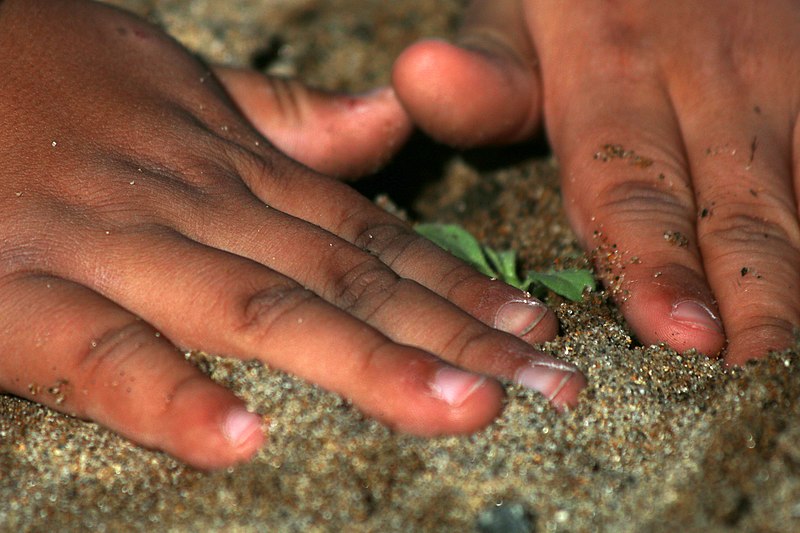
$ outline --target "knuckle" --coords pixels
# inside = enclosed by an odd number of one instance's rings
[[[152,327],[138,318],[126,324],[109,329],[98,338],[92,339],[83,353],[78,356],[79,375],[84,375],[91,385],[109,385],[114,386],[125,374],[126,370],[134,360],[150,348],[153,348],[164,342]]]
[[[0,216],[0,235],[2,235],[2,246],[0,246],[0,276],[20,272],[51,272],[74,257],[74,247],[82,242],[83,238],[91,235],[91,229],[86,226],[85,218],[76,216],[75,212],[54,201],[52,205],[41,208],[37,205],[27,206],[23,213],[15,213],[7,217]]]
[[[263,191],[268,185],[270,195],[279,197],[284,194],[291,193],[295,185],[296,178],[309,170],[293,161],[269,145],[255,152],[238,145],[230,145],[226,153],[227,160],[237,173],[236,179],[231,180],[244,189],[256,191]]]
[[[301,124],[306,113],[308,94],[306,88],[301,84],[294,80],[284,78],[270,77],[265,79],[278,105],[278,112],[285,121],[295,124]]]
[[[622,84],[626,82],[635,83],[647,80],[649,75],[654,69],[651,62],[647,61],[639,52],[641,52],[626,42],[619,42],[611,45],[604,46],[600,55],[606,60],[598,63],[598,71],[602,74],[604,79],[615,79],[618,84]]]
[[[236,315],[238,317],[233,329],[240,335],[257,342],[267,339],[274,327],[279,324],[291,313],[301,306],[315,298],[314,293],[295,284],[287,283],[285,284],[278,284],[251,294],[245,299]]]
[[[93,171],[92,182],[104,183],[104,187],[94,187],[90,194],[85,196],[94,206],[111,208],[133,204],[125,198],[141,199],[150,197],[175,196],[180,200],[186,197],[191,197],[204,181],[203,177],[211,175],[208,168],[198,156],[181,156],[179,160],[167,165],[148,162],[115,162],[100,166]],[[105,176],[115,176],[111,181]],[[120,195],[120,188],[125,193]]]
[[[650,222],[654,217],[668,221],[684,221],[692,218],[690,207],[692,203],[691,199],[686,193],[673,190],[666,190],[650,181],[636,179],[632,180],[615,181],[602,187],[595,196],[597,202],[592,210],[601,213],[605,216],[625,219],[629,221],[641,220]]]
[[[276,174],[275,162],[272,158],[263,156],[244,149],[237,146],[229,146],[226,153],[229,160],[234,167],[240,170],[241,174],[262,178],[267,176],[272,177]]]
[[[447,300],[454,301],[459,301],[462,294],[471,292],[477,284],[486,283],[489,279],[468,265],[462,263],[454,266],[442,275],[439,285],[445,288],[445,296]],[[498,285],[494,283],[486,288],[493,288]]]
[[[150,222],[156,224],[171,224],[172,220],[188,215],[198,216],[216,208],[226,196],[218,193],[223,191],[230,192],[220,183],[228,180],[221,179],[224,170],[209,164],[184,162],[180,168],[124,168],[116,169],[115,179],[111,181],[98,174],[95,182],[102,185],[91,188],[91,193],[81,194],[79,198],[70,200],[71,204],[63,206],[63,210],[68,213],[76,220],[91,220],[98,224],[119,228]]]
[[[652,51],[645,45],[646,37],[641,28],[624,17],[611,15],[606,21],[606,27],[598,29],[602,32],[602,37],[594,42],[595,46],[594,50],[595,56],[603,61],[596,61],[594,67],[599,74],[603,75],[604,79],[629,80],[640,80],[649,79],[656,67]]]
[[[395,346],[388,338],[382,338],[375,344],[368,347],[364,348],[357,360],[357,366],[354,370],[354,375],[367,377],[374,374],[375,370],[381,365],[375,364],[384,357],[384,353],[394,351]]]
[[[187,163],[186,167],[172,173],[168,172],[154,175],[149,184],[152,190],[151,195],[164,201],[158,205],[172,205],[176,202],[185,206],[203,209],[213,208],[218,201],[225,198],[235,187],[238,181],[233,171],[219,164],[201,160]]]
[[[19,239],[11,238],[3,244],[3,246],[0,250],[0,278],[11,277],[20,272],[33,271],[40,269],[42,264],[46,264],[42,259],[45,250],[49,251],[51,255],[55,255],[53,252],[58,249],[54,246],[48,247],[46,242],[42,242],[50,239],[38,239],[27,242],[19,242]]]
[[[376,225],[367,225],[357,233],[354,244],[358,247],[378,257],[390,267],[409,247],[420,238],[407,228],[399,224],[388,223]]]
[[[800,277],[797,273],[777,272],[762,275],[756,270],[743,276],[737,271],[727,288],[730,293],[725,296],[737,295],[741,301],[746,301],[746,305],[740,305],[732,310],[729,318],[736,324],[736,329],[753,326],[757,328],[764,324],[783,325],[785,329],[791,330],[793,326],[786,326],[790,324],[800,325],[800,298],[796,290]]]
[[[445,359],[459,367],[468,368],[474,368],[487,365],[481,365],[481,353],[489,353],[486,348],[496,346],[496,334],[489,328],[476,323],[465,325],[443,345],[442,354]]]
[[[379,261],[373,258],[368,258],[345,272],[337,278],[332,292],[339,307],[358,316],[364,317],[372,314],[386,302],[397,291],[403,280]]]
[[[800,320],[796,315],[794,320],[763,314],[753,317],[748,317],[748,325],[735,330],[735,332],[731,337],[731,343],[741,346],[752,346],[753,356],[764,355],[757,352],[765,349],[781,349],[786,347],[792,340],[800,328]]]
[[[703,241],[707,241],[711,244],[730,249],[732,247],[739,249],[744,247],[750,249],[754,246],[776,250],[794,249],[795,253],[800,253],[798,246],[799,239],[797,227],[786,217],[768,218],[752,212],[745,211],[746,207],[742,207],[724,212],[717,212],[707,218],[704,224],[700,225],[698,233]]]

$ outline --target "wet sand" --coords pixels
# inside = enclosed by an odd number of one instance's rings
[[[343,399],[261,365],[193,354],[192,359],[216,380],[228,386],[269,418],[270,442],[251,463],[222,472],[200,473],[162,454],[144,450],[103,429],[14,397],[0,396],[0,531],[456,531],[800,531],[800,371],[796,349],[734,371],[707,357],[638,345],[605,295],[598,292],[579,304],[551,295],[547,301],[561,317],[562,334],[544,349],[577,364],[591,380],[578,409],[563,416],[553,412],[542,398],[509,384],[506,410],[494,424],[473,436],[424,439],[395,434],[352,409]],[[404,45],[421,36],[452,34],[460,1],[300,0],[115,0],[154,20],[207,59],[238,65],[255,64],[283,74],[297,74],[327,89],[363,90],[386,81],[391,60]],[[538,148],[494,150],[457,154],[418,138],[399,160],[366,188],[370,195],[384,188],[417,219],[461,223],[493,247],[519,249],[527,268],[587,265],[561,212],[555,162]]]

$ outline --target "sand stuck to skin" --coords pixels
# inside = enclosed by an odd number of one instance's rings
[[[197,364],[269,418],[270,441],[251,463],[222,472],[200,473],[162,454],[144,450],[94,424],[76,420],[21,399],[0,395],[0,531],[484,531],[800,531],[800,372],[796,349],[734,371],[706,357],[638,345],[606,296],[598,292],[579,304],[551,295],[547,301],[561,318],[562,334],[544,349],[578,365],[591,380],[578,409],[563,416],[553,412],[542,398],[509,384],[506,410],[491,426],[472,436],[424,439],[395,434],[360,414],[340,398],[263,365],[192,354]],[[194,50],[211,60],[240,65],[254,64],[282,74],[298,75],[324,88],[362,90],[387,81],[391,61],[403,46],[424,35],[452,35],[462,2],[418,0],[196,0],[116,0],[161,25]],[[368,190],[387,188],[417,219],[461,223],[491,246],[518,249],[527,267],[587,266],[561,213],[555,163],[547,156],[520,149],[456,154],[419,138]]]

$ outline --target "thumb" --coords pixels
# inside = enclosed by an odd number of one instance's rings
[[[215,66],[214,72],[241,111],[262,134],[287,155],[323,174],[339,177],[357,177],[375,171],[398,151],[411,132],[410,120],[397,99],[393,89],[386,87],[361,95],[333,94],[309,88],[298,81],[266,76],[253,71]]]
[[[439,141],[462,147],[517,142],[529,137],[538,129],[541,119],[541,93],[535,52],[528,34],[519,0],[476,0],[469,6],[455,46],[440,40],[423,40],[409,47],[397,59],[393,72],[393,83],[400,99],[414,122]]]

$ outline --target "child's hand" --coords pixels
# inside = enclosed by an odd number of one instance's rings
[[[440,140],[463,146],[522,140],[534,134],[543,121],[561,167],[566,210],[584,247],[597,253],[597,266],[636,333],[644,343],[664,342],[678,350],[693,348],[713,355],[729,342],[725,361],[734,365],[787,346],[800,322],[800,224],[797,217],[800,186],[800,4],[788,0],[717,2],[653,2],[638,0],[595,2],[516,0],[475,0],[468,12],[458,47],[430,40],[411,47],[398,60],[393,77],[400,98],[415,121]]]
[[[341,183],[316,173],[278,152],[244,120],[215,78],[185,50],[154,28],[133,17],[93,2],[6,0],[0,3],[0,268],[0,388],[105,425],[144,445],[159,448],[200,467],[221,467],[250,457],[263,441],[258,417],[246,412],[241,401],[197,371],[175,346],[265,361],[345,395],[366,412],[399,429],[423,435],[468,432],[487,424],[501,408],[501,385],[481,374],[518,380],[550,397],[556,406],[572,405],[586,380],[572,368],[533,350],[528,343],[553,337],[556,317],[518,291],[473,272]],[[225,71],[236,101],[267,136],[276,120],[275,142],[314,164],[342,173],[373,165],[410,129],[390,91],[359,99],[301,99],[288,109],[263,80]],[[340,125],[348,134],[330,135],[320,130]],[[305,148],[314,144],[330,146],[316,153]],[[284,118],[300,108],[301,121]],[[521,339],[491,328],[485,324],[520,335]],[[350,124],[362,117],[362,132]]]

